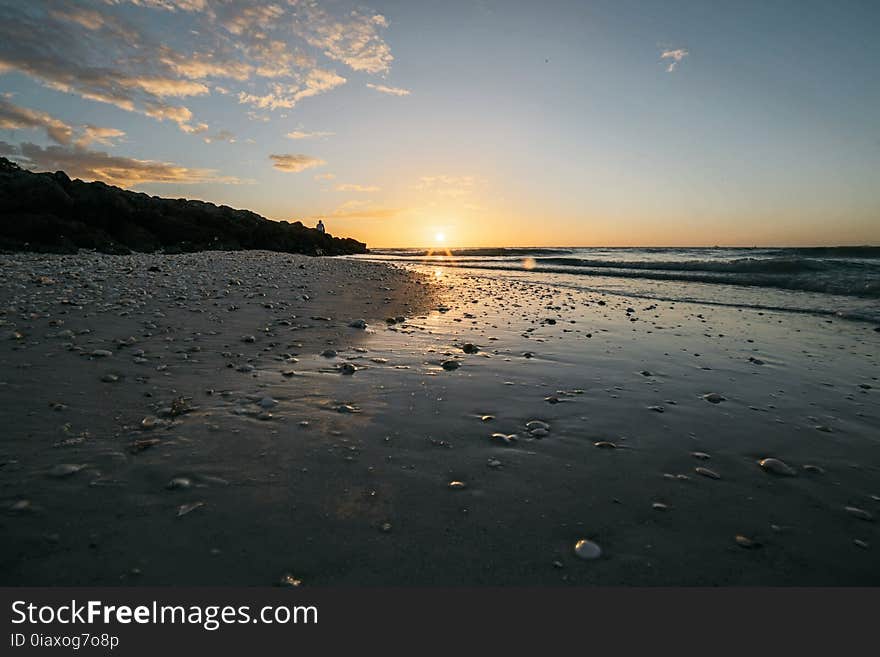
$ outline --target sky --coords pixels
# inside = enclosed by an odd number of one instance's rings
[[[371,0],[370,6],[341,0],[79,0],[0,0],[0,154],[34,171],[66,170],[71,177],[98,180],[159,196],[195,198],[252,210],[274,220],[324,221],[331,234],[355,237],[373,247],[434,246],[636,246],[880,244],[880,2],[670,1]]]

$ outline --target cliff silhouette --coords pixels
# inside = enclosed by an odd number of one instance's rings
[[[350,238],[338,238],[306,227],[299,221],[291,223],[272,221],[252,212],[195,200],[163,198],[126,190],[100,182],[84,182],[78,179],[72,180],[62,171],[51,173],[35,173],[23,169],[8,159],[0,157],[0,250],[70,253],[83,248],[114,254],[163,251],[168,253],[207,250],[242,250],[257,249],[314,255],[337,255],[366,253],[366,244]]]

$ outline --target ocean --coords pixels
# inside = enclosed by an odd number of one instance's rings
[[[760,309],[810,313],[880,323],[880,246],[775,248],[709,248],[627,247],[611,248],[589,247],[494,248],[424,249],[374,249],[360,258],[392,262],[421,268],[430,267],[439,275],[448,267],[462,268],[478,274],[516,278],[591,291],[664,301],[692,302]]]

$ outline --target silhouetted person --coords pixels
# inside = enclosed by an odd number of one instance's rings
[[[322,220],[319,219],[318,224],[317,222],[316,228],[320,233],[324,234],[325,232],[325,227]]]

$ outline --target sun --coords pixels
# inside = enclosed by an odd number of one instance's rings
[[[440,243],[444,243],[446,238],[444,233],[442,232],[437,232],[435,235],[435,242]]]

